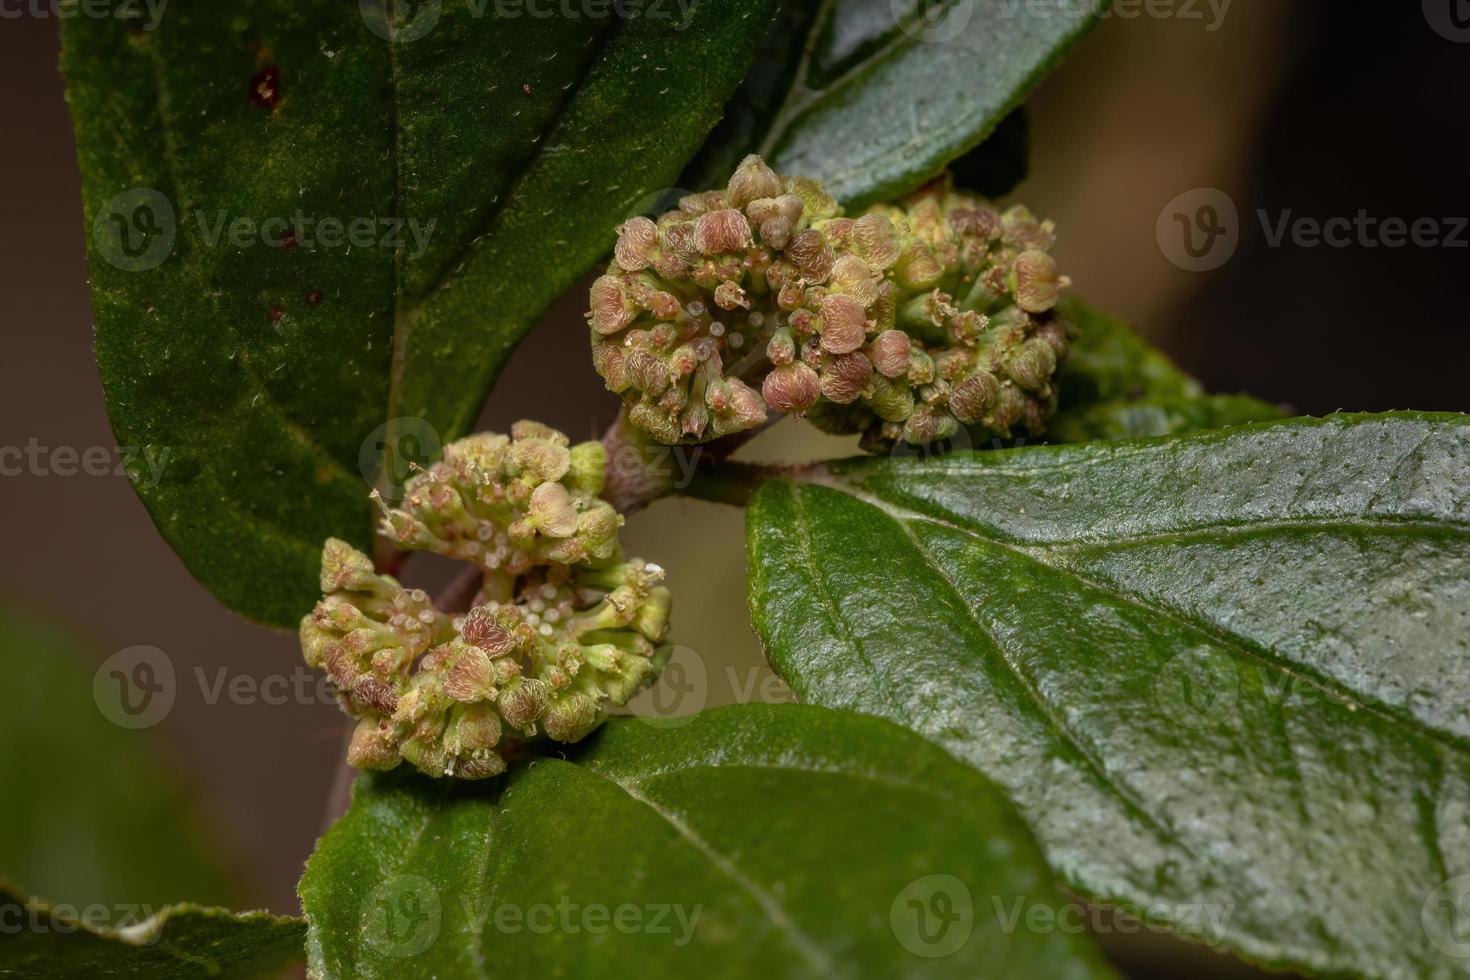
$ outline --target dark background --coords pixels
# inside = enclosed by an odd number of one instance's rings
[[[1031,100],[1032,172],[1013,196],[1058,221],[1061,264],[1091,303],[1129,319],[1216,391],[1248,391],[1303,411],[1470,408],[1470,334],[1463,309],[1470,248],[1271,247],[1255,212],[1327,219],[1359,212],[1411,221],[1470,216],[1463,178],[1469,168],[1470,48],[1434,32],[1418,2],[1235,0],[1218,29],[1176,18],[1108,19]],[[112,446],[95,364],[77,166],[58,72],[56,20],[28,15],[0,20],[0,154],[7,220],[0,241],[0,446]],[[0,567],[0,601],[64,621],[87,641],[97,660],[132,644],[150,644],[169,652],[182,678],[221,667],[257,678],[294,671],[301,661],[294,637],[249,624],[220,607],[183,570],[122,477],[0,477],[5,562]],[[244,881],[247,903],[296,912],[295,881],[320,829],[345,726],[333,708],[316,704],[206,704],[193,683],[181,683],[177,705],[151,737],[209,813],[217,846]],[[667,565],[678,597],[674,640],[697,651],[710,670],[710,705],[735,699],[726,666],[746,682],[761,669],[759,651],[745,618],[740,515],[708,505],[668,500],[630,522],[631,548]],[[580,297],[571,296],[551,313],[513,360],[483,419],[493,427],[530,412],[582,438],[595,432],[613,408],[588,365],[584,386],[559,384],[551,401],[539,366],[583,340]],[[1219,270],[1193,274],[1170,263],[1155,236],[1156,222],[1168,201],[1202,186],[1224,190],[1240,209],[1240,246]],[[795,454],[833,445],[784,424],[762,442],[766,454]],[[1140,974],[1170,975],[1171,948],[1128,943],[1120,952]],[[1219,976],[1238,975],[1227,960],[1218,959]]]

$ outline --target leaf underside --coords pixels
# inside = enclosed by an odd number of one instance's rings
[[[321,841],[300,887],[310,926],[307,952],[314,977],[478,976],[803,977],[1098,977],[1111,975],[1080,937],[1004,928],[996,907],[1056,909],[1050,875],[1019,819],[986,779],[916,737],[876,719],[798,706],[747,705],[707,712],[672,730],[629,719],[613,721],[577,751],[575,762],[543,758],[490,785],[452,784],[396,775],[360,777],[350,811]],[[890,916],[913,913],[902,897],[935,898],[909,886],[932,875],[950,875],[969,898],[974,922],[954,925],[969,938],[945,956],[930,958],[905,948]],[[938,909],[960,910],[959,889],[951,889]],[[601,908],[602,920],[583,918]]]
[[[312,605],[320,543],[333,534],[365,547],[372,536],[368,489],[405,475],[403,457],[432,456],[435,444],[464,434],[513,347],[538,316],[610,247],[614,227],[675,178],[721,114],[769,20],[774,1],[696,5],[681,17],[499,17],[496,4],[422,4],[438,18],[426,35],[393,44],[369,28],[371,2],[303,5],[282,0],[251,0],[245,4],[179,5],[148,29],[122,18],[64,19],[63,59],[81,159],[100,368],[116,438],[167,460],[159,477],[140,467],[133,481],[156,523],[196,577],[229,607],[265,622],[291,626]],[[163,209],[174,212],[176,239],[156,268],[131,268],[122,247],[168,246]],[[136,199],[108,203],[132,187],[153,195],[141,212]],[[357,242],[324,222],[360,223]],[[256,229],[231,236],[242,219]]]
[[[804,701],[884,715],[922,733],[1007,788],[1065,882],[1095,900],[1156,909],[1181,932],[1273,966],[1384,978],[1466,976],[1470,867],[1470,418],[1465,416],[1399,414],[1285,421],[1177,438],[958,455],[931,461],[863,460],[834,464],[819,484],[770,483],[754,497],[747,520],[753,616],[773,665]]]
[[[1086,3],[1019,3],[1014,0],[829,0],[823,3],[786,3],[763,43],[753,72],[728,108],[726,117],[684,179],[694,189],[722,182],[744,152],[762,152],[779,171],[820,179],[828,191],[853,208],[908,192],[981,143],[1095,22],[1095,5]]]

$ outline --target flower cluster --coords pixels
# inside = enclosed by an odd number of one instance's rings
[[[509,435],[479,434],[447,445],[442,460],[409,481],[401,509],[384,509],[383,531],[404,548],[434,551],[473,563],[484,574],[468,613],[452,615],[436,610],[424,593],[375,572],[370,558],[343,541],[329,540],[323,550],[321,580],[324,597],[300,625],[301,644],[307,664],[327,671],[347,712],[359,721],[349,749],[348,764],[365,769],[392,769],[405,760],[428,775],[485,778],[505,770],[508,753],[538,735],[574,743],[602,723],[608,704],[621,705],[657,676],[663,664],[670,599],[659,566],[622,557],[617,535],[624,519],[600,498],[606,457],[599,442],[569,446],[565,435],[535,423],[520,422]]]
[[[1056,403],[1052,377],[1067,348],[1067,335],[1055,312],[1059,290],[1068,284],[1051,255],[1054,228],[1019,205],[1002,212],[939,181],[895,204],[874,206],[858,217],[845,217],[836,202],[810,179],[778,175],[754,154],[743,161],[724,190],[687,196],[657,220],[637,216],[620,225],[609,270],[592,285],[589,313],[595,367],[610,389],[622,395],[631,421],[663,443],[700,442],[754,427],[766,419],[768,409],[805,416],[831,432],[863,434],[863,446],[877,451],[901,441],[922,444],[950,437],[962,427],[1007,437],[1017,425],[1038,433]]]

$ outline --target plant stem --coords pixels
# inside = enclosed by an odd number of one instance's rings
[[[746,506],[754,493],[763,483],[773,479],[789,479],[803,481],[818,480],[824,471],[821,463],[788,466],[725,462],[718,465],[697,471],[690,483],[678,492],[693,498],[740,507]]]
[[[748,469],[747,464],[730,464],[726,462],[734,452],[769,426],[774,421],[703,444],[668,446],[657,442],[631,422],[624,408],[601,438],[608,458],[605,485],[601,495],[621,513],[630,514],[665,496],[679,493],[700,496],[689,487],[679,485],[681,476],[694,472],[693,483],[705,482],[704,475],[733,465]],[[737,502],[734,497],[723,502]]]

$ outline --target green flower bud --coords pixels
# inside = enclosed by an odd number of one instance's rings
[[[553,699],[544,716],[543,725],[547,735],[553,739],[563,742],[575,742],[585,737],[601,723],[604,713],[593,698],[580,692],[570,692]]]
[[[478,779],[502,773],[515,746],[545,734],[564,742],[583,737],[605,718],[607,704],[622,704],[662,669],[658,648],[667,630],[671,599],[658,566],[623,558],[617,535],[624,519],[598,494],[605,479],[606,452],[598,442],[570,447],[565,435],[538,423],[518,422],[509,437],[483,433],[447,445],[442,459],[408,481],[402,508],[384,510],[383,531],[401,544],[473,562],[482,573],[482,585],[468,613],[454,617],[435,610],[424,593],[375,572],[370,558],[334,538],[323,547],[321,580],[326,594],[299,628],[304,659],[330,676],[345,711],[358,721],[349,750],[350,765],[387,770],[405,761],[428,775]],[[701,396],[717,414],[750,410],[733,379],[716,379]],[[625,228],[625,253],[647,239],[646,228]]]

